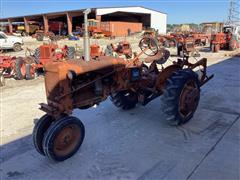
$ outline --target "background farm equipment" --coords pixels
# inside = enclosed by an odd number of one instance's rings
[[[102,24],[101,22],[95,19],[88,19],[88,31],[90,36],[96,39],[102,38],[105,37],[110,37],[112,36],[111,32],[103,28],[101,28],[101,24]],[[85,25],[85,23],[82,24],[82,29],[84,29]]]
[[[32,55],[25,58],[30,60],[27,61],[31,60],[25,65],[29,66],[30,76],[26,76],[26,79],[30,79],[34,78],[34,76],[35,72],[39,70],[43,70],[43,67],[48,63],[53,61],[57,61],[64,60],[73,59],[75,55],[75,48],[73,47],[69,47],[65,45],[64,47],[60,49],[57,44],[51,43],[49,44],[44,44],[37,48],[33,54],[31,52],[30,54]]]
[[[195,43],[195,45],[199,46],[203,46],[207,45],[210,39],[210,36],[206,34],[202,33],[193,32],[188,35],[193,38]]]
[[[184,36],[186,37],[182,36],[179,39],[178,37],[177,48],[177,55],[180,56],[200,56],[199,52],[196,50],[195,45],[195,39],[192,37]]]
[[[11,78],[13,77],[18,80],[26,79],[27,80],[34,79],[36,74],[39,72],[43,72],[43,67],[48,63],[54,61],[59,61],[64,60],[73,59],[75,54],[75,48],[73,47],[64,46],[62,49],[59,49],[57,44],[56,44],[50,43],[52,44],[46,44],[42,45],[33,52],[29,49],[26,51],[30,54],[26,57],[18,57],[4,56],[0,56],[0,68],[1,80],[4,82],[4,78]],[[4,83],[0,84],[4,85]]]
[[[154,29],[147,29],[143,31],[143,33],[142,37],[145,38],[157,38],[158,34],[158,32]]]
[[[238,48],[240,48],[240,33],[239,35],[240,30],[240,26],[226,26],[223,28],[223,32],[217,33],[213,35],[212,36],[211,40],[210,47],[212,51],[213,52],[217,52],[222,49],[229,50],[234,50]]]
[[[56,39],[56,37],[54,33],[53,32],[49,32],[45,33],[44,30],[37,30],[35,34],[32,36],[34,37],[39,41],[43,41],[44,39],[44,37],[46,37],[50,39],[51,41],[55,41]]]
[[[35,34],[37,30],[39,30],[41,25],[39,25],[41,24],[36,22],[32,21],[27,22],[29,23],[29,31],[27,34],[25,27],[25,25],[23,24],[18,24],[17,26],[16,33],[19,33],[23,36],[31,35]]]
[[[133,53],[132,50],[130,43],[127,41],[122,41],[115,45],[113,44],[108,45],[105,50],[105,55],[108,56],[114,56],[114,52],[115,53],[118,55],[116,56],[120,56],[124,55],[126,59],[128,59],[132,58]]]
[[[168,48],[172,47],[176,47],[177,46],[178,36],[171,34],[169,35],[159,35],[157,38],[160,45]]]
[[[67,34],[67,25],[65,23],[57,21],[50,21],[49,24],[49,31],[54,33],[55,35],[62,36],[66,36]]]
[[[200,97],[200,87],[210,80],[213,76],[208,77],[206,71],[207,59],[204,58],[193,64],[188,61],[188,57],[185,57],[164,68],[163,64],[167,61],[170,54],[167,50],[160,48],[154,39],[150,38],[144,38],[140,41],[139,46],[142,52],[132,59],[128,61],[118,58],[107,56],[101,56],[96,59],[91,59],[89,51],[89,47],[84,47],[84,59],[61,62],[51,62],[46,65],[45,83],[47,99],[47,104],[42,103],[40,109],[47,113],[35,124],[33,132],[33,139],[36,150],[41,154],[46,156],[50,159],[56,161],[62,161],[67,159],[77,152],[83,141],[85,133],[85,129],[83,123],[75,117],[71,116],[73,109],[86,109],[99,104],[109,96],[114,105],[125,110],[132,109],[138,104],[146,105],[153,100],[162,95],[162,108],[167,121],[172,125],[177,125],[186,123],[192,118],[197,108]],[[148,68],[140,58],[144,54],[148,57],[143,60],[151,64]],[[192,70],[198,67],[202,68],[198,74]],[[91,10],[85,11],[85,17],[87,20],[87,15]],[[162,68],[158,69],[158,64],[162,65]],[[86,34],[84,40],[89,39]]]
[[[14,72],[15,66],[16,57],[6,56],[0,56],[0,86],[4,86],[5,84],[5,78],[10,78],[14,76]]]

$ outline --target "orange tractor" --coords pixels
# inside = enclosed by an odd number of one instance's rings
[[[80,147],[84,139],[85,133],[85,129],[83,123],[77,118],[71,115],[74,109],[86,109],[99,104],[109,96],[114,105],[125,110],[132,109],[138,104],[147,105],[148,103],[162,95],[162,107],[166,120],[172,125],[179,125],[188,122],[193,116],[198,106],[200,95],[200,88],[214,76],[207,77],[207,59],[204,58],[193,64],[188,61],[188,56],[173,62],[173,64],[165,67],[159,68],[158,64],[162,65],[167,61],[170,54],[167,50],[160,48],[154,39],[150,38],[142,38],[139,44],[141,51],[137,56],[130,60],[126,60],[109,56],[102,56],[92,59],[90,56],[89,46],[84,48],[84,58],[66,61],[53,61],[45,65],[45,85],[46,89],[47,103],[40,103],[40,109],[46,113],[36,123],[33,132],[33,139],[36,150],[41,154],[46,156],[53,161],[63,161],[74,155]],[[199,73],[193,72],[196,67],[201,69]],[[139,60],[143,54],[147,58]],[[151,63],[149,67],[144,64],[144,62]],[[90,10],[84,12],[86,17]],[[87,34],[83,40],[87,40]]]
[[[128,59],[132,58],[133,53],[132,50],[130,43],[127,41],[122,41],[115,45],[113,44],[107,45],[107,46],[105,50],[105,55],[108,56],[114,56],[114,54],[115,52],[117,56],[125,56],[126,59]]]
[[[168,122],[173,125],[184,124],[192,118],[194,113],[197,108],[200,97],[200,87],[214,76],[207,77],[206,72],[206,66],[207,60],[204,58],[194,64],[189,63],[188,58],[180,59],[164,69],[159,69],[157,65],[162,64],[167,61],[169,54],[163,49],[159,49],[154,40],[147,38],[143,38],[140,42],[141,53],[137,55],[134,59],[127,61],[121,58],[117,58],[108,56],[101,56],[96,59],[90,59],[90,61],[85,61],[86,57],[83,59],[70,60],[65,62],[57,61],[46,64],[45,69],[45,81],[47,100],[47,104],[41,103],[39,108],[46,113],[35,125],[33,133],[33,138],[35,147],[38,152],[55,161],[62,161],[70,157],[77,152],[83,142],[85,131],[83,123],[78,118],[71,116],[74,109],[86,109],[99,104],[110,96],[114,105],[125,110],[133,108],[138,104],[146,105],[153,100],[162,95],[162,107]],[[149,68],[138,58],[144,54],[150,56],[143,61],[151,64]],[[202,74],[200,77],[192,70],[198,67],[202,67]]]
[[[133,54],[132,51],[132,49],[130,43],[127,41],[122,41],[117,44],[116,45],[112,44],[107,45],[107,46],[104,52],[102,50],[98,44],[92,44],[90,47],[90,54],[91,58],[97,58],[104,55],[107,56],[112,56],[116,57],[123,56],[127,59],[131,59]]]
[[[197,51],[195,47],[195,39],[192,37],[185,35],[186,36],[182,35],[183,36],[179,36],[177,40],[177,55],[180,56],[198,56],[200,55]]]
[[[234,50],[238,48],[240,48],[240,26],[226,26],[223,28],[223,32],[222,32],[212,35],[211,40],[210,47],[212,51],[213,52],[217,52],[222,49],[229,50]]]

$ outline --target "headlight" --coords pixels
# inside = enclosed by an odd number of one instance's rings
[[[76,78],[77,74],[72,70],[69,70],[67,74],[67,76],[70,80],[74,80],[72,79]]]

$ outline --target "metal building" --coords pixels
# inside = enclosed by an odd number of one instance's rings
[[[119,22],[132,23],[141,23],[143,28],[154,28],[159,31],[159,33],[165,34],[167,25],[167,14],[154,10],[138,6],[133,7],[119,7],[97,8],[93,8],[89,16],[90,19],[95,19],[101,22],[115,22]],[[4,18],[0,19],[0,22],[7,24],[8,28],[7,28],[10,33],[14,32],[14,24],[17,22],[21,22],[24,24],[26,33],[29,33],[31,24],[33,22],[37,22],[41,23],[45,32],[49,32],[49,24],[56,21],[61,22],[66,25],[66,27],[68,34],[71,34],[73,30],[80,26],[81,28],[83,21],[83,13],[84,9],[79,10],[74,10],[59,12],[40,14],[36,14],[23,16]],[[115,25],[115,29],[122,28]]]

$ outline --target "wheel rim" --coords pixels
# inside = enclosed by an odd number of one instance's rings
[[[74,151],[74,150],[78,145],[80,141],[81,135],[81,131],[80,127],[75,124],[70,124],[63,128],[59,134],[56,137],[54,141],[53,148],[54,153],[58,156],[65,156],[69,154]]]
[[[189,117],[190,115],[194,113],[198,105],[198,103],[200,96],[200,92],[198,87],[195,81],[194,80],[190,80],[185,83],[185,84],[180,95],[179,106],[179,112],[182,117],[185,118]]]

